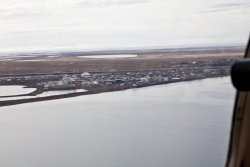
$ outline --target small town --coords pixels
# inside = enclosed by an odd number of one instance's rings
[[[0,77],[0,85],[24,85],[29,88],[35,88],[37,90],[27,95],[35,96],[47,91],[62,90],[66,90],[83,89],[89,92],[96,93],[129,89],[161,84],[165,84],[174,82],[187,81],[208,78],[227,76],[230,72],[230,68],[231,64],[237,60],[236,58],[228,58],[217,61],[188,61],[180,63],[172,62],[172,67],[167,69],[136,71],[123,71],[101,72],[89,72],[61,74],[38,74],[30,75],[10,76]]]

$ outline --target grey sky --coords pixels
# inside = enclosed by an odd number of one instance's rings
[[[139,47],[153,47],[198,46],[245,44],[248,38],[250,30],[250,0],[190,0],[186,1],[180,0],[0,0],[0,52],[13,51],[54,50],[80,50]]]

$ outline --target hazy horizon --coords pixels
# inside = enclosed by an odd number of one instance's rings
[[[146,49],[194,47],[229,46],[245,46],[249,37],[250,23],[250,2],[247,0],[215,0],[212,2],[208,0],[197,1],[197,0],[184,1],[178,0],[91,0],[7,0],[9,1],[0,0],[0,21],[1,25],[0,30],[0,52],[25,52],[48,51],[75,51],[131,49],[141,48]]]
[[[148,51],[154,51],[152,50],[158,51],[162,50],[177,51],[183,51],[194,50],[192,51],[201,50],[220,49],[245,49],[246,45],[245,44],[237,45],[233,45],[225,45],[217,46],[219,45],[209,46],[180,46],[166,47],[162,46],[156,47],[133,47],[109,48],[105,48],[85,49],[69,49],[63,50],[65,49],[59,50],[32,50],[14,51],[0,52],[0,56],[4,56],[5,54],[9,55],[14,54],[12,55],[27,54],[48,54],[71,53],[91,53],[100,52],[99,55],[106,54],[105,52],[114,52],[115,55],[116,54],[128,54],[126,53],[130,51],[133,52],[139,51],[137,52],[143,51],[147,52]],[[118,52],[121,51],[121,53],[115,53]],[[136,54],[134,53],[129,53],[132,54]],[[114,54],[113,53],[109,53],[112,54]]]

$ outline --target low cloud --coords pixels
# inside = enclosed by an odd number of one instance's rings
[[[30,9],[23,9],[19,10],[5,9],[7,10],[3,9],[1,10],[0,8],[0,18],[6,18],[4,19],[14,18],[16,19],[22,17],[32,17],[41,15],[45,12],[43,11],[36,10]]]
[[[79,0],[77,4],[79,8],[80,7],[94,7],[107,6],[124,5],[130,5],[142,3],[146,3],[150,1],[151,0],[91,0],[93,1],[85,0]]]
[[[250,7],[250,3],[248,2],[244,2],[246,3],[226,3],[216,4],[211,7],[210,8],[210,9],[200,11],[197,13],[210,13],[217,12],[226,11],[233,10],[241,8],[248,8]]]
[[[50,0],[39,1],[39,3],[36,3],[31,0],[25,1],[21,0],[14,3],[14,5],[10,5],[10,3],[0,3],[0,18],[9,18],[32,17],[40,15],[45,15],[50,13],[50,12],[54,13],[59,11],[60,10],[79,8],[89,8],[102,7],[122,5],[131,5],[145,3],[152,1],[150,0],[74,0],[70,1],[66,0],[62,0],[48,1]],[[26,2],[27,3],[22,3],[22,2]]]

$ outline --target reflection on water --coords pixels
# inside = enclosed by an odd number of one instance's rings
[[[72,166],[77,167],[87,166],[96,167],[126,167],[130,166],[143,167],[161,166],[180,167],[220,167],[224,165],[227,149],[232,111],[235,92],[231,86],[229,78],[218,78],[198,81],[186,82],[115,92],[92,95],[58,100],[4,107],[0,108],[0,147],[1,153],[0,166],[18,167],[22,166],[51,167],[57,166],[64,167]]]
[[[25,86],[15,85],[17,86],[11,86],[13,85],[9,86],[5,85],[6,86],[0,86],[0,97],[3,96],[19,95],[23,94],[27,94],[32,92],[36,90],[35,88],[25,88]]]
[[[0,98],[0,101],[15,100],[27,99],[41,97],[45,97],[58,95],[62,95],[81,92],[85,92],[88,90],[80,89],[75,89],[73,90],[65,90],[51,91],[47,91],[42,93],[35,96],[24,96],[10,97],[6,97]]]

